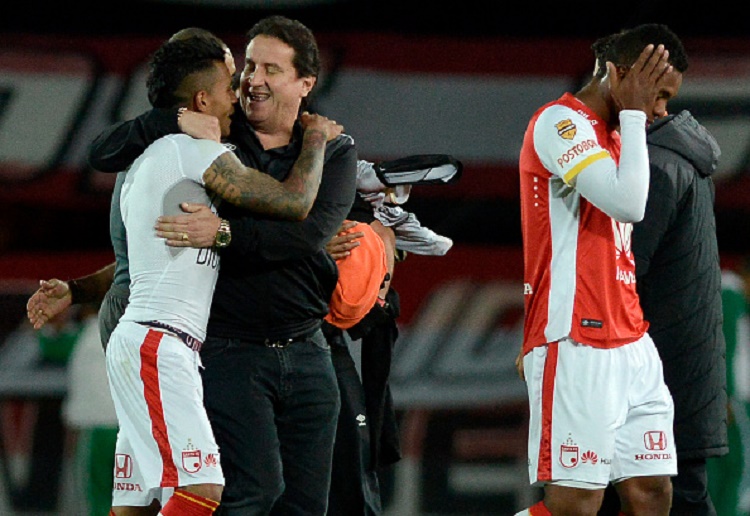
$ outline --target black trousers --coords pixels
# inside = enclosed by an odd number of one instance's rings
[[[678,476],[672,477],[673,491],[673,499],[670,514],[674,516],[716,516],[717,513],[709,494],[706,466],[706,458],[697,458],[699,459],[678,460]],[[604,502],[599,512],[599,516],[617,516],[620,508],[619,500],[614,488],[610,485],[606,490]]]
[[[382,507],[378,475],[372,466],[369,421],[366,414],[365,398],[362,384],[353,359],[345,342],[328,339],[331,344],[332,356],[341,398],[341,405],[336,432],[328,509],[328,516],[375,516],[382,514]]]
[[[235,339],[207,338],[202,349],[204,401],[221,453],[221,462],[226,482],[217,516],[263,516],[269,514],[283,516],[322,516],[326,514],[330,479],[333,446],[339,410],[339,393],[329,345],[319,330],[306,341],[294,343],[285,348],[272,348]]]

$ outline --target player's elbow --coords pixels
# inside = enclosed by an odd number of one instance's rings
[[[619,201],[616,206],[612,206],[612,213],[608,214],[620,223],[636,223],[642,221],[645,215],[648,196],[648,189],[641,190],[630,191],[625,194],[620,194]]]
[[[309,214],[311,210],[313,205],[314,199],[310,199],[302,198],[297,202],[293,204],[292,208],[289,212],[289,219],[297,222],[305,220]]]
[[[298,211],[293,211],[290,215],[290,220],[297,222],[300,222],[306,219],[307,215],[309,214],[309,210],[296,210]]]
[[[614,213],[610,213],[610,216],[617,221],[623,223],[636,223],[642,221],[645,215],[645,202],[642,206],[625,207],[622,209],[615,210]]]

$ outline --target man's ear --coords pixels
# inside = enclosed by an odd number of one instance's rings
[[[193,97],[193,103],[196,111],[203,113],[208,109],[208,94],[205,90],[197,91]]]
[[[616,69],[618,76],[618,78],[622,79],[627,73],[630,69],[630,67],[625,65],[616,65]]]
[[[302,97],[307,97],[310,92],[316,83],[317,79],[316,77],[302,77],[303,85]]]

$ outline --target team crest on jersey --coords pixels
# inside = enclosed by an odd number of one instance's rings
[[[189,439],[186,448],[182,452],[182,465],[184,470],[189,473],[196,473],[202,468],[202,455],[200,450],[195,448]]]
[[[579,447],[572,440],[570,435],[565,442],[560,447],[560,455],[559,459],[562,466],[566,468],[572,468],[578,465],[579,461]]]
[[[185,471],[189,473],[195,473],[199,471],[202,467],[201,450],[182,450],[182,464]]]
[[[556,130],[557,128],[558,135],[567,140],[572,140],[575,136],[577,132],[576,126],[571,119],[565,119],[555,124]]]

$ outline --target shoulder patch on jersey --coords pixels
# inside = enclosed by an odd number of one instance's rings
[[[564,119],[555,124],[556,130],[557,128],[558,135],[567,140],[572,140],[575,136],[577,132],[577,128],[571,119]]]

